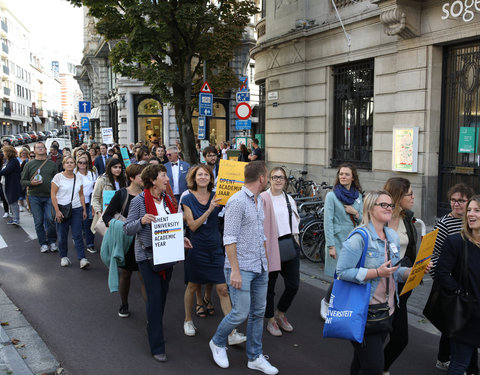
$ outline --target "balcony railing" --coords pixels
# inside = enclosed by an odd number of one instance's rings
[[[4,96],[5,95],[10,96],[10,88],[6,87],[3,87]]]
[[[255,27],[257,34],[257,43],[260,43],[265,35],[266,33],[266,19],[264,18],[257,23]]]
[[[3,66],[3,73],[7,75],[9,75],[9,67],[4,65]]]
[[[7,33],[8,33],[8,26],[6,22],[5,21],[1,21],[1,29]]]
[[[2,44],[2,51],[6,53],[7,54],[9,53],[9,49],[7,44],[3,43]]]
[[[338,0],[334,0],[335,4],[338,7],[336,8],[340,8],[347,7],[348,6],[359,2],[359,0]],[[360,1],[364,1],[362,0],[360,0]]]

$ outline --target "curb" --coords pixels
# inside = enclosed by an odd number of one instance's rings
[[[48,348],[45,343],[24,317],[19,308],[15,306],[0,287],[0,375],[43,375],[60,374],[62,371],[58,362]]]

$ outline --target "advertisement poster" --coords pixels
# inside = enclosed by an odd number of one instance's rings
[[[156,217],[156,221],[151,224],[152,228],[152,243],[154,264],[161,264],[184,260],[184,246],[183,223],[183,216],[180,212],[176,214],[170,214]]]
[[[114,190],[104,190],[103,193],[103,212],[105,212],[105,210],[113,197],[116,191]]]
[[[120,149],[122,157],[125,167],[126,169],[131,163],[130,159],[129,157],[127,147],[126,149],[125,147]]]
[[[230,197],[234,194],[241,189],[244,183],[244,167],[248,163],[229,160],[224,160],[220,160],[218,176],[217,175],[216,197],[221,198],[220,205],[225,205]]]
[[[400,294],[402,295],[415,288],[419,285],[425,273],[426,268],[430,262],[433,252],[435,243],[439,229],[436,229],[423,237],[416,259],[409,276]]]
[[[478,128],[472,127],[460,127],[459,133],[458,152],[461,153],[477,153],[478,135]]]
[[[398,127],[399,128],[393,128],[392,170],[404,172],[417,172],[418,162],[418,127],[406,127],[402,128]]]
[[[108,145],[108,144],[112,144],[114,143],[113,134],[113,129],[111,128],[101,128],[102,134],[102,142]]]

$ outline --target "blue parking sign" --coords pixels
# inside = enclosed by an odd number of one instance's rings
[[[207,93],[200,93],[199,96],[199,114],[202,116],[212,116],[213,114],[213,94]]]
[[[90,113],[91,111],[91,102],[89,101],[79,101],[79,113]]]
[[[235,129],[238,130],[251,130],[251,123],[252,123],[250,119],[246,120],[235,120]]]
[[[89,122],[89,118],[87,117],[81,117],[81,131],[84,131],[89,132],[90,130]]]

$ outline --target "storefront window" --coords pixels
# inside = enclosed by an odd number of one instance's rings
[[[138,106],[138,139],[145,141],[149,145],[154,139],[158,139],[163,144],[163,125],[162,106],[160,102],[152,98],[148,98],[140,102]]]
[[[225,107],[222,103],[218,102],[214,102],[213,107],[213,116],[209,117],[208,122],[206,137],[213,146],[217,145],[221,142],[227,140],[227,129],[226,112]],[[192,124],[195,136],[195,138],[198,138],[198,111],[194,110],[192,118]]]

